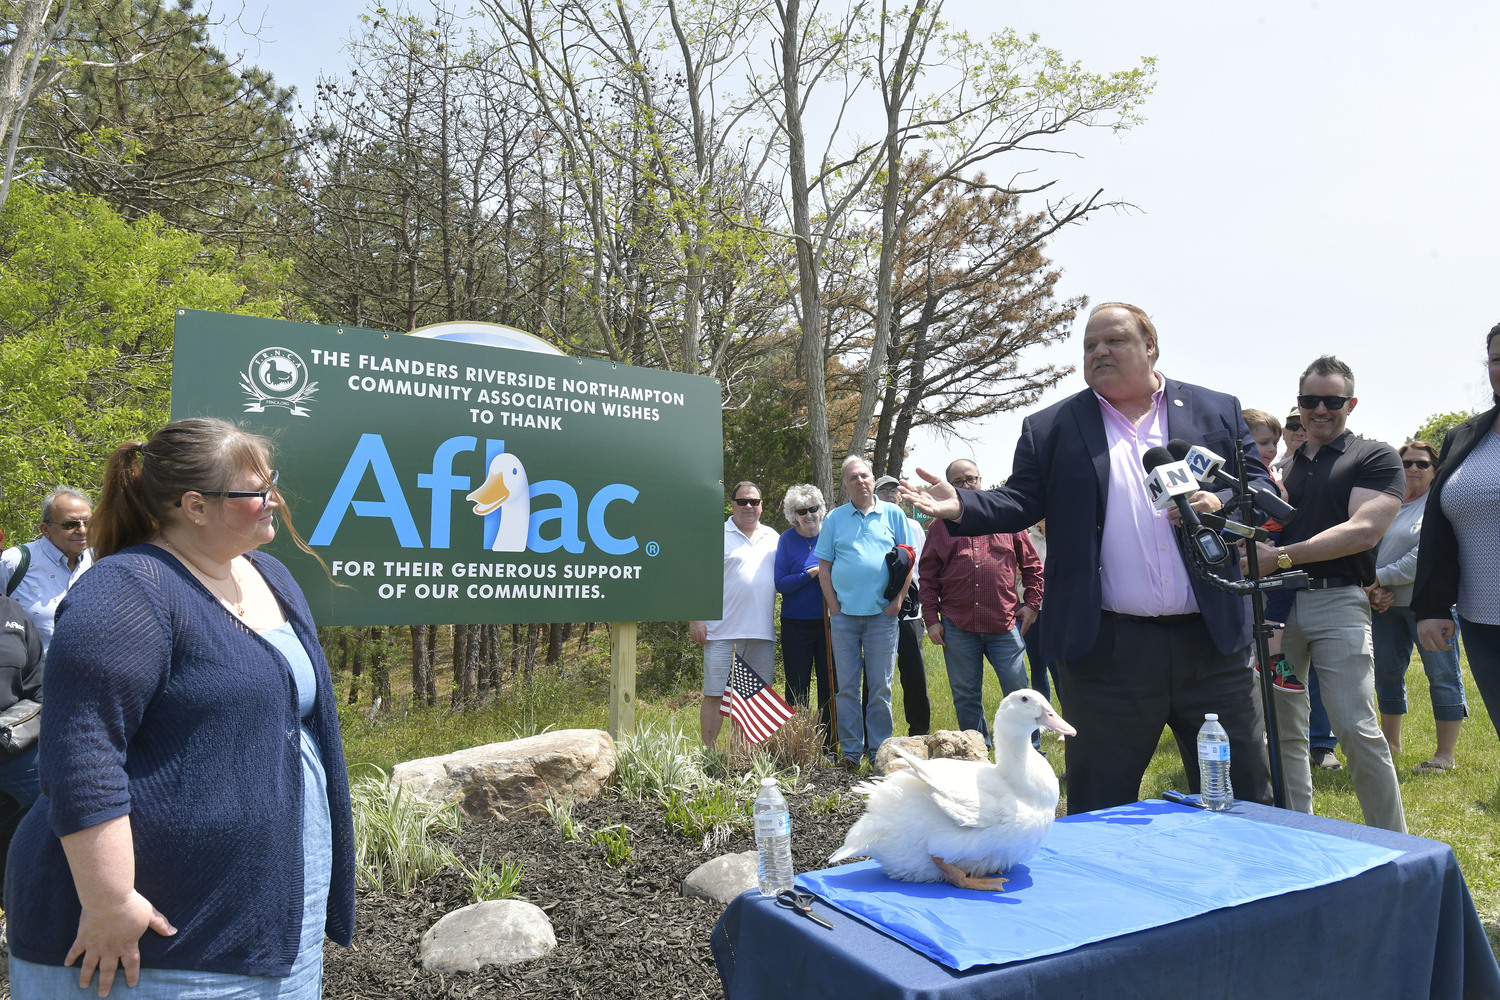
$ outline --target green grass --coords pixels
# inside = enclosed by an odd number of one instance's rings
[[[1494,929],[1500,917],[1500,760],[1494,730],[1464,660],[1466,692],[1471,715],[1465,724],[1457,747],[1458,770],[1446,774],[1416,777],[1410,771],[1435,750],[1435,737],[1424,671],[1416,658],[1407,675],[1409,709],[1403,732],[1403,752],[1396,763],[1409,832],[1452,845],[1478,910],[1491,934],[1492,946],[1500,946]],[[549,729],[608,727],[608,691],[596,679],[565,682],[538,668],[531,692],[523,697],[512,694],[475,711],[420,710],[384,715],[371,722],[360,709],[344,710],[345,748],[350,763],[371,762],[387,769],[395,762],[523,736]],[[655,730],[661,744],[697,743],[698,700],[680,695],[671,702],[637,701],[637,732]],[[1314,771],[1315,813],[1356,823],[1363,822],[1347,769],[1338,772]],[[932,729],[956,729],[956,719],[940,648],[925,646]],[[1142,797],[1156,797],[1166,788],[1187,789],[1186,779],[1171,734],[1166,731],[1142,785]],[[1043,731],[1043,746],[1054,769],[1061,775],[1064,757],[1053,733]],[[993,712],[1001,697],[996,677],[987,669],[983,696],[987,713]],[[893,695],[894,732],[899,736],[907,732],[898,677]],[[676,776],[660,784],[691,785]],[[628,841],[614,851],[628,852]]]

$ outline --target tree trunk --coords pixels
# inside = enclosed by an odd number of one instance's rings
[[[797,258],[801,312],[801,354],[805,375],[809,432],[809,456],[814,480],[831,504],[834,496],[833,466],[829,438],[825,378],[825,353],[818,269],[813,243],[809,185],[807,175],[805,140],[798,89],[800,57],[798,28],[800,0],[787,0],[782,15],[782,87],[784,97],[793,216],[793,235]]]
[[[545,661],[548,666],[554,665],[559,661],[561,653],[561,645],[564,640],[563,623],[553,622],[549,627],[547,652]]]
[[[425,694],[428,684],[429,663],[426,633],[432,627],[421,625],[412,625],[409,627],[411,642],[411,665],[412,699],[413,705],[421,704],[425,699]]]
[[[350,668],[351,672],[348,704],[354,705],[358,703],[360,682],[364,668],[364,644],[362,631],[356,635]]]

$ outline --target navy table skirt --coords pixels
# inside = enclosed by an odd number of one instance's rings
[[[1249,803],[1236,803],[1232,813],[1259,821],[1303,828],[1402,850],[1396,861],[1331,884],[1263,899],[1037,959],[955,972],[848,915],[814,904],[837,924],[833,933],[750,891],[732,902],[712,934],[712,948],[727,1000],[886,998],[960,1000],[1003,997],[1244,998],[1331,996],[1449,1000],[1500,999],[1500,972],[1451,849],[1444,843]]]

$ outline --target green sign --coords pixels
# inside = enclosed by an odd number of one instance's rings
[[[716,619],[722,614],[722,430],[718,384],[713,379],[597,361],[413,337],[359,328],[322,326],[181,310],[175,323],[172,417],[209,415],[231,420],[271,439],[290,520],[331,572],[297,547],[284,529],[268,549],[293,571],[320,624],[507,623]]]

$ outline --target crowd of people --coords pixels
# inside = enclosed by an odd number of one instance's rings
[[[919,669],[921,636],[942,649],[958,725],[988,736],[982,692],[986,659],[1006,694],[1024,685],[1054,688],[1077,733],[1065,742],[1069,810],[1084,811],[1135,801],[1164,727],[1171,728],[1192,790],[1197,792],[1196,734],[1206,713],[1217,713],[1230,737],[1233,786],[1237,797],[1271,803],[1270,767],[1249,596],[1205,583],[1183,555],[1178,508],[1158,509],[1148,496],[1146,453],[1180,439],[1242,460],[1249,488],[1272,490],[1292,506],[1296,516],[1255,525],[1271,533],[1217,571],[1224,581],[1295,571],[1307,575],[1306,588],[1267,591],[1273,701],[1288,807],[1312,811],[1312,767],[1341,768],[1340,747],[1367,823],[1400,832],[1406,825],[1394,761],[1400,752],[1406,671],[1415,647],[1428,677],[1437,744],[1414,772],[1434,775],[1460,766],[1456,749],[1467,707],[1457,648],[1460,635],[1486,707],[1500,708],[1500,325],[1484,339],[1496,406],[1452,430],[1441,445],[1415,439],[1399,448],[1359,437],[1348,427],[1358,405],[1353,370],[1332,355],[1313,359],[1295,385],[1296,404],[1283,420],[1211,388],[1174,381],[1156,370],[1162,346],[1149,314],[1134,305],[1110,302],[1093,309],[1084,332],[1082,367],[1087,389],[1026,418],[1009,479],[987,490],[975,461],[959,458],[914,486],[874,474],[860,456],[844,460],[841,480],[847,503],[829,510],[816,486],[794,485],[783,500],[789,528],[762,558],[775,565],[760,589],[783,594],[780,629],[789,703],[808,705],[814,677],[834,759],[858,768],[892,732],[892,682],[899,673],[910,735],[930,726],[929,694]],[[1233,491],[1209,482],[1187,500],[1193,513],[1214,513],[1238,499]],[[726,542],[725,596],[751,578],[731,560],[751,534]],[[705,698],[722,695],[721,670],[707,669]],[[773,613],[764,601],[755,635],[771,634]],[[765,658],[754,668],[769,685],[773,668]],[[909,564],[895,557],[903,546],[915,550]],[[903,505],[929,522],[925,532]],[[718,733],[705,724],[705,745]]]
[[[799,483],[783,496],[784,533],[763,524],[763,492],[753,481],[734,484],[724,534],[724,616],[689,628],[704,650],[702,741],[712,748],[721,729],[720,705],[736,661],[770,684],[780,641],[788,702],[818,705],[835,762],[859,769],[893,733],[893,682],[899,670],[909,733],[925,734],[931,722],[922,643],[941,647],[959,726],[989,736],[982,691],[986,658],[1005,694],[1027,684],[1055,692],[1078,733],[1065,743],[1070,812],[1134,802],[1164,726],[1172,729],[1190,787],[1197,791],[1196,730],[1213,711],[1230,735],[1234,794],[1265,803],[1272,799],[1265,719],[1258,695],[1249,598],[1202,580],[1181,524],[1236,500],[1228,488],[1198,488],[1182,505],[1159,509],[1147,495],[1148,453],[1183,440],[1241,459],[1249,488],[1277,491],[1295,510],[1217,570],[1226,581],[1298,570],[1309,584],[1267,603],[1266,618],[1279,626],[1267,661],[1289,808],[1312,811],[1311,771],[1341,746],[1367,823],[1399,831],[1406,825],[1394,761],[1401,748],[1406,672],[1415,647],[1428,677],[1437,746],[1416,772],[1436,775],[1460,767],[1459,736],[1468,713],[1458,645],[1500,735],[1500,324],[1484,340],[1495,406],[1450,430],[1441,445],[1414,439],[1398,449],[1354,435],[1355,372],[1330,355],[1306,366],[1285,422],[1226,393],[1161,376],[1159,334],[1144,309],[1108,302],[1092,310],[1083,335],[1084,390],[1026,418],[1009,479],[987,490],[976,462],[958,458],[919,488],[881,476],[857,455],[842,463],[844,503],[831,509],[817,486]],[[110,455],[97,511],[84,493],[61,487],[42,501],[37,538],[0,555],[0,713],[28,701],[41,704],[41,740],[0,760],[0,842],[12,994],[49,997],[94,983],[102,997],[121,976],[137,996],[319,996],[323,938],[350,943],[354,900],[352,815],[332,682],[305,599],[284,566],[258,549],[283,529],[302,546],[282,505],[269,442],[221,420],[180,419]]]

